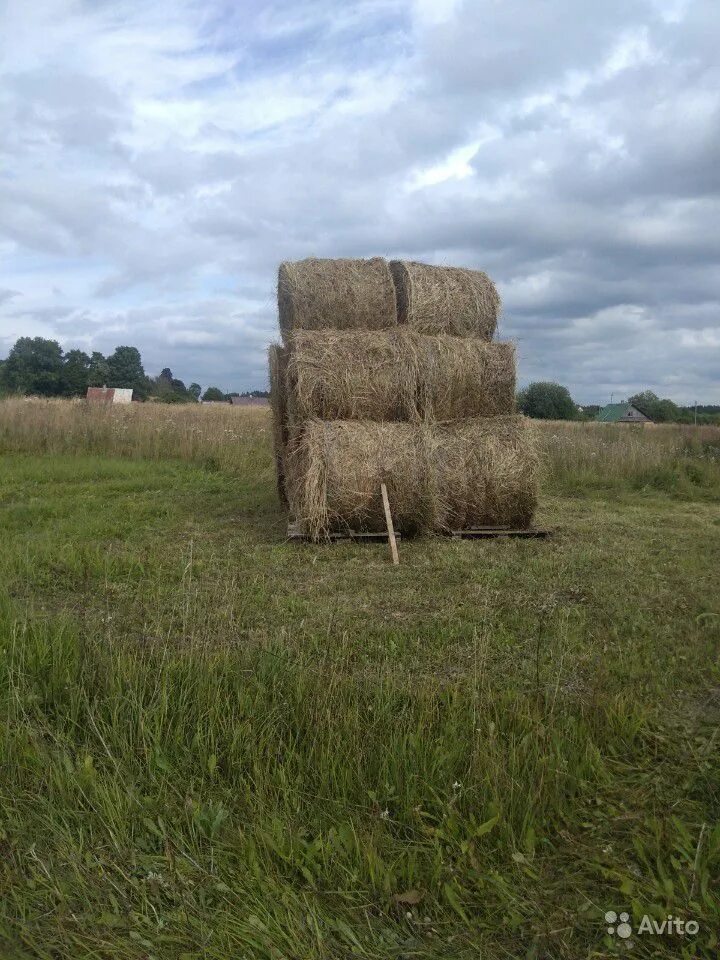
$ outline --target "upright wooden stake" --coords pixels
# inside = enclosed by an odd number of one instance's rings
[[[395,565],[399,565],[399,559],[393,523],[389,502],[387,490],[385,483],[381,483],[381,491],[390,546],[393,563]]]

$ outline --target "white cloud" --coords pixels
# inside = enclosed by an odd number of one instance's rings
[[[418,24],[424,28],[433,27],[453,19],[462,7],[463,0],[414,0],[414,14]]]
[[[679,330],[681,346],[696,349],[715,349],[720,348],[720,327],[704,328],[698,330]]]
[[[561,0],[532,4],[515,0],[370,0],[339,6],[327,0],[249,0],[237,6],[224,0],[35,0],[4,0],[0,40],[0,351],[22,333],[58,337],[64,344],[111,350],[121,340],[138,344],[151,372],[168,365],[182,378],[238,388],[259,386],[265,379],[265,346],[275,332],[274,275],[280,259],[306,256],[397,254],[482,267],[495,276],[505,300],[502,333],[520,340],[522,380],[538,377],[566,382],[585,403],[613,389],[672,386],[675,399],[719,399],[720,280],[716,268],[720,245],[715,225],[720,209],[720,75],[714,43],[720,18],[715,0],[607,0],[607,4]]]
[[[441,183],[452,179],[461,180],[473,175],[473,168],[469,163],[476,155],[480,146],[480,142],[475,142],[467,146],[458,148],[450,152],[444,160],[429,167],[417,173],[412,179],[411,188],[416,189]]]

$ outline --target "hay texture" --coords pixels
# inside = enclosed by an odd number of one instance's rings
[[[507,342],[488,342],[475,338],[462,338],[448,335],[428,336],[409,333],[419,344],[418,350],[421,360],[418,368],[417,395],[417,409],[422,417],[429,420],[448,421],[477,417],[492,417],[511,414],[515,411],[516,361],[514,344]]]
[[[515,355],[511,343],[488,343],[479,339],[444,336],[431,337],[398,328],[390,331],[297,331],[289,338],[288,383],[288,418],[295,427],[312,418],[334,420],[417,421],[421,419],[452,420],[468,417],[510,414],[515,408]]]
[[[291,512],[306,534],[320,540],[332,531],[381,531],[386,529],[379,484],[386,482],[396,530],[406,533],[453,530],[482,525],[528,526],[536,505],[537,457],[525,417],[472,418],[455,424],[442,425],[311,420],[291,441],[287,463],[287,489]]]
[[[490,418],[474,418],[451,424],[441,424],[426,432],[427,458],[430,464],[434,509],[434,528],[439,531],[459,530],[488,525],[495,525],[525,528],[530,525],[537,501],[538,459],[533,429],[523,416],[499,416]]]
[[[388,263],[384,258],[363,259],[324,259],[311,258],[300,261],[281,263],[278,276],[278,300],[280,327],[283,339],[292,331],[302,329],[383,329],[397,325],[397,312],[395,290]]]
[[[411,420],[416,403],[416,388],[418,359],[414,341],[397,331],[296,331],[289,340],[290,354],[288,366],[289,414],[293,427],[309,419],[399,421]]]
[[[285,461],[288,438],[287,391],[287,373],[288,353],[287,349],[278,344],[271,344],[268,350],[270,393],[270,401],[273,430],[273,447],[276,470],[277,489],[281,502],[287,503],[285,487]]]
[[[291,441],[288,459],[287,487],[290,511],[305,533],[317,540],[334,531],[381,531],[386,528],[381,500],[380,483],[386,483],[396,528],[406,532],[417,532],[432,527],[432,503],[427,464],[418,448],[418,427],[407,423],[386,423],[369,421],[311,420]]]
[[[391,261],[390,266],[396,290],[398,320],[419,332],[427,334],[448,334],[456,336],[474,336],[490,341],[496,329],[500,306],[500,297],[492,280],[483,272],[460,268],[435,266],[407,261]]]

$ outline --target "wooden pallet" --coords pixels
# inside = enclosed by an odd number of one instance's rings
[[[388,542],[388,531],[373,532],[347,531],[347,532],[330,533],[323,539],[333,542],[353,541],[366,542]],[[302,531],[299,523],[292,521],[288,523],[287,540],[295,540],[308,541],[313,539]],[[401,540],[401,534],[395,533],[395,540]]]
[[[482,527],[460,530],[451,531],[449,535],[454,539],[477,539],[501,537],[540,538],[546,538],[552,535],[552,530],[541,528],[516,528],[500,526],[482,526]]]
[[[500,526],[484,526],[476,528],[451,531],[446,535],[453,539],[476,539],[506,537],[535,538],[546,538],[552,535],[552,530],[541,528],[516,528]],[[373,532],[347,531],[342,533],[330,533],[327,538],[330,542],[357,541],[362,542],[388,542],[388,531]],[[312,539],[304,534],[297,522],[290,522],[288,526],[287,539],[304,541]],[[401,539],[401,533],[395,532],[396,541]]]

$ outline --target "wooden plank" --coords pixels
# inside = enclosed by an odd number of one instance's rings
[[[545,538],[552,536],[552,530],[541,528],[518,528],[491,526],[481,527],[450,531],[448,535],[454,539],[478,539],[498,537]],[[335,543],[352,541],[359,542],[390,542],[390,536],[389,531],[380,531],[370,532],[349,530],[349,531],[329,533],[327,541]],[[312,539],[303,532],[300,524],[296,522],[288,522],[287,539],[292,540],[308,541]],[[393,535],[396,543],[402,539],[402,534],[395,531],[393,525]]]
[[[287,531],[287,539],[304,539],[304,536],[301,530],[300,525],[297,521],[289,521]]]
[[[399,566],[399,559],[392,518],[387,491],[385,483],[381,483],[381,492],[391,552],[393,564]]]
[[[479,527],[477,528],[451,531],[451,537],[455,539],[475,539],[505,537],[536,538],[545,538],[551,536],[551,531],[547,529],[537,528],[521,528],[517,529],[508,527]]]
[[[328,539],[332,542],[342,542],[346,541],[363,542],[389,542],[389,537],[387,531],[375,532],[349,531],[345,533],[332,533],[328,535]],[[401,535],[396,532],[395,537],[396,541],[401,540]]]

